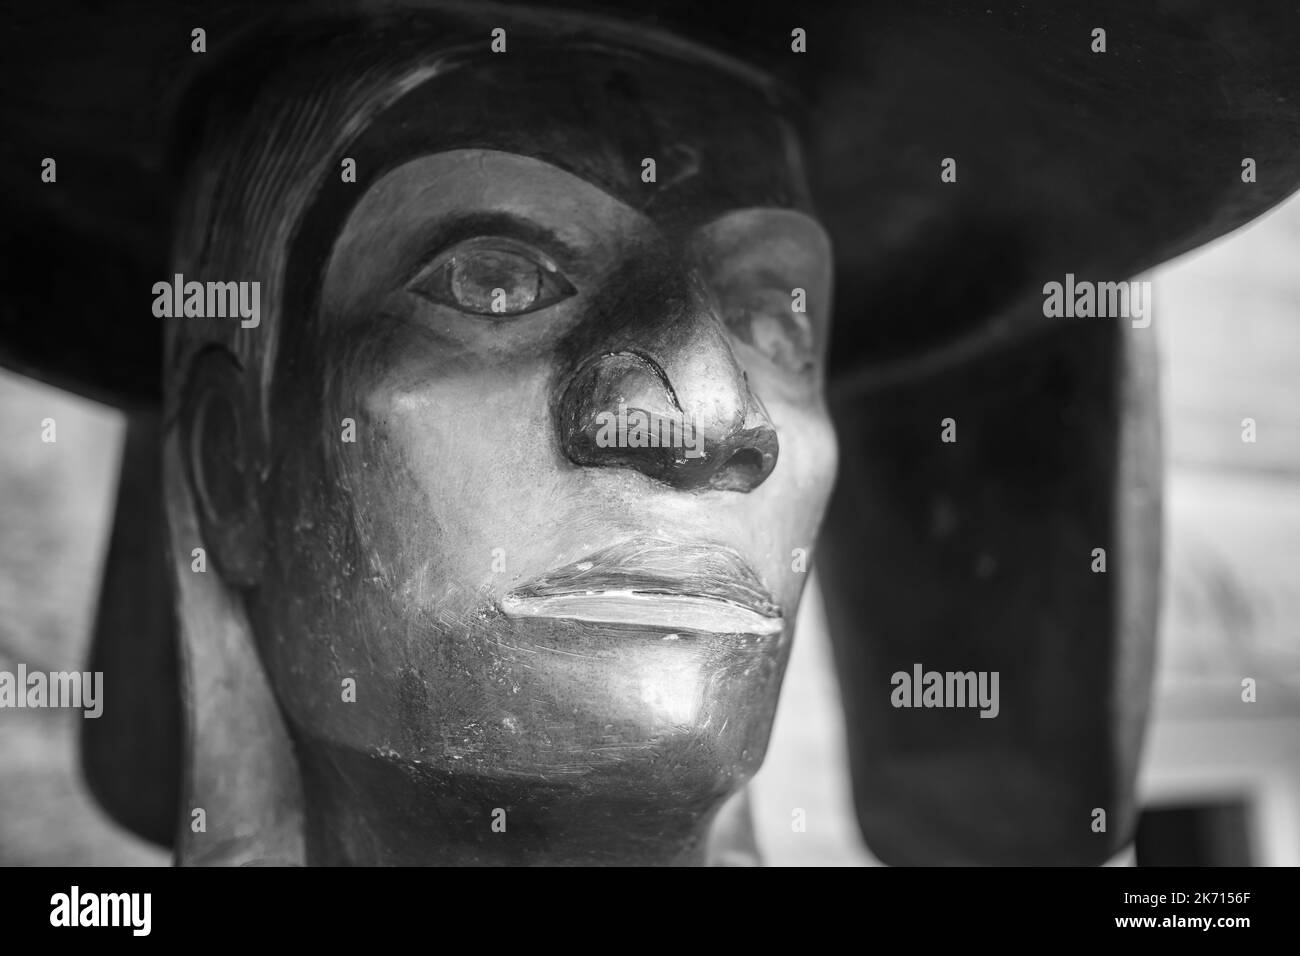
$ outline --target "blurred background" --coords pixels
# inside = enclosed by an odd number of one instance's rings
[[[1139,785],[1142,814],[1135,847],[1138,865],[1300,865],[1300,197],[1251,225],[1153,272],[1154,329],[1160,342],[1165,439],[1165,569],[1156,684]],[[0,669],[76,670],[85,667],[112,514],[124,424],[118,412],[0,371]],[[836,685],[814,577],[804,608],[767,761],[754,783],[755,821],[767,861],[774,865],[873,865],[853,818]],[[106,818],[81,781],[77,751],[79,710],[0,710],[0,865],[166,865],[169,854],[126,833]],[[1287,690],[1242,703],[1241,679],[1262,674]],[[57,420],[58,442],[41,443],[41,419]],[[1257,421],[1257,442],[1242,442],[1242,418]],[[790,827],[795,808],[805,810],[806,830]]]

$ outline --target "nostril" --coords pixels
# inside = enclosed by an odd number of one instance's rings
[[[741,490],[748,490],[760,484],[765,477],[765,460],[763,454],[757,449],[751,447],[738,450],[727,459],[725,464],[718,470],[710,484],[715,488]]]
[[[736,452],[728,460],[725,468],[730,470],[756,474],[762,471],[763,465],[763,457],[757,449],[747,448]]]

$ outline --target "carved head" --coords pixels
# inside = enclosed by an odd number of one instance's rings
[[[248,776],[274,775],[280,824],[301,818],[307,862],[700,862],[714,817],[762,763],[813,544],[834,476],[837,448],[822,396],[832,277],[829,241],[810,209],[792,111],[772,84],[744,68],[672,38],[593,25],[511,33],[507,53],[493,53],[485,25],[468,30],[404,20],[398,29],[365,28],[327,46],[299,39],[245,98],[237,88],[210,118],[190,163],[174,271],[193,282],[259,282],[262,320],[251,329],[230,318],[172,319],[168,360],[170,511],[196,735],[191,804],[221,776],[201,764],[274,747],[280,719],[296,760],[263,760]],[[215,646],[245,662],[244,690],[202,705]],[[188,555],[202,545],[215,573],[192,575]],[[221,838],[237,842],[262,824],[229,822]]]

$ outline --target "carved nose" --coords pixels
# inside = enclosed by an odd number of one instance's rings
[[[564,392],[559,409],[561,444],[569,460],[584,466],[632,468],[674,488],[692,490],[716,489],[748,492],[761,485],[776,465],[779,447],[776,432],[765,409],[749,387],[745,373],[737,366],[722,330],[710,329],[703,336],[694,334],[684,350],[668,359],[659,359],[642,350],[624,349],[595,356],[579,369]]]

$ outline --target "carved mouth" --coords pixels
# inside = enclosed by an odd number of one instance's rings
[[[635,539],[603,549],[575,562],[553,570],[507,593],[500,603],[503,613],[514,618],[548,618],[651,628],[670,632],[678,630],[763,635],[780,634],[784,625],[783,613],[750,567],[734,549],[713,545],[686,544],[660,539]]]

